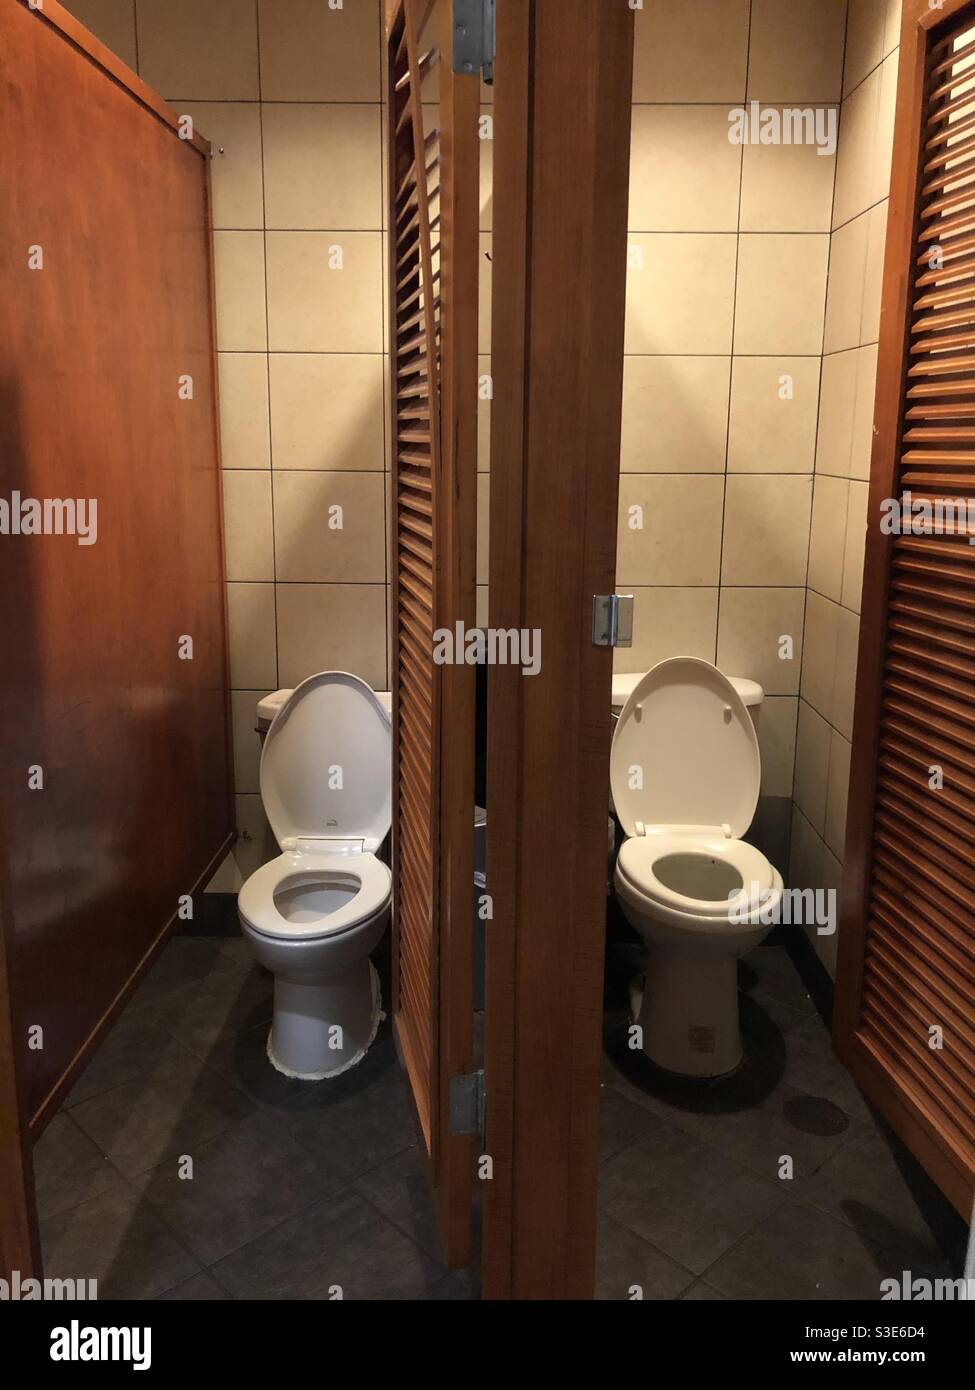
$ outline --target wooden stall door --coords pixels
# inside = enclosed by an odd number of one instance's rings
[[[457,661],[434,662],[435,633],[475,628],[477,317],[478,269],[478,79],[452,73],[451,0],[402,0],[388,9],[389,283],[392,398],[392,673],[394,754],[393,887],[393,1016],[395,1035],[409,1078],[427,1156],[447,1263],[456,1268],[470,1259],[472,1134],[451,1132],[450,1082],[470,1075],[472,1038],[473,863],[475,686],[473,667]]]
[[[834,1046],[869,1098],[880,1109],[967,1221],[971,1215],[975,1177],[975,547],[975,5],[969,0],[905,0],[883,297],[845,874],[840,931]],[[879,525],[886,499],[905,500],[909,493],[917,504],[959,500],[955,517],[940,533],[885,534]]]
[[[201,138],[180,139],[177,115],[54,0],[34,9],[20,0],[3,0],[0,11],[0,494],[12,514],[42,516],[42,531],[0,534],[0,797],[3,948],[0,952],[0,1104],[20,1107],[16,1123],[0,1122],[0,1183],[17,1165],[14,1143],[29,1149],[133,987],[232,841],[233,805],[209,230],[209,147]]]

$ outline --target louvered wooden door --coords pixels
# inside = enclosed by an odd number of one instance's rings
[[[965,1217],[971,1215],[975,1169],[975,522],[975,4],[952,0],[932,9],[926,0],[906,0],[883,301],[843,914],[840,923],[836,1047],[861,1084]],[[930,503],[935,526],[925,534],[883,534],[880,523],[885,501],[909,496],[922,507]],[[937,503],[960,503],[939,519]]]
[[[467,1264],[470,1248],[472,1136],[450,1133],[449,1082],[471,1068],[475,673],[466,664],[434,662],[435,632],[475,627],[478,179],[478,78],[455,76],[451,70],[451,7],[447,0],[401,0],[390,9],[388,28],[388,237],[392,459],[392,671],[394,742],[394,958],[393,1017],[398,1047],[409,1077],[432,1180],[446,1257],[452,1266]]]

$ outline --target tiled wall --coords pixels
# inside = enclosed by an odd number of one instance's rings
[[[330,666],[355,670],[378,689],[387,689],[383,221],[381,102],[382,21],[380,0],[345,0],[340,9],[323,0],[69,0],[69,8],[213,143],[215,261],[226,545],[239,827],[246,833],[238,851],[244,872],[268,851],[258,786],[258,741],[253,731],[257,698]]]
[[[844,848],[872,431],[883,261],[897,76],[901,0],[850,0],[831,243],[820,418],[819,423],[796,758],[790,883],[795,887],[839,888]],[[835,969],[836,936],[815,936],[815,944],[828,968]]]
[[[617,654],[618,670],[640,670],[669,655],[689,654],[715,661],[726,673],[757,679],[768,693],[760,720],[764,802],[773,805],[778,832],[762,837],[770,852],[787,853],[801,662],[835,162],[811,145],[733,144],[729,139],[729,109],[756,99],[764,106],[831,107],[840,102],[847,0],[697,0],[679,5],[647,2],[637,10],[618,588],[636,594],[634,648]],[[791,659],[781,660],[781,637],[793,638]]]

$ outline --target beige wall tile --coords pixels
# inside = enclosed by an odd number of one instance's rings
[[[847,477],[850,471],[857,395],[858,349],[826,356],[823,360],[816,463],[816,473]]]
[[[491,412],[493,400],[493,381],[491,371],[491,360],[489,356],[481,355],[478,361],[479,382],[478,393],[478,470],[482,472],[490,472],[491,428]]]
[[[271,352],[380,353],[383,347],[383,303],[381,233],[375,232],[268,232],[267,236],[268,321]]]
[[[292,470],[382,471],[384,465],[383,358],[376,354],[349,355],[338,353],[302,354],[271,354],[270,358],[271,422],[274,467]]]
[[[900,43],[903,12],[903,0],[886,0],[887,16],[884,44],[884,56],[896,49]]]
[[[742,147],[729,141],[728,105],[638,105],[633,108],[631,147],[629,224],[631,231],[737,231],[741,174]]]
[[[878,354],[878,346],[874,344],[861,348],[857,355],[857,376],[856,399],[850,467],[850,477],[869,481],[874,437],[874,423]]]
[[[297,472],[274,471],[274,522],[276,567],[279,583],[318,583],[377,584],[386,582],[386,561],[384,541],[384,479],[379,473]]]
[[[790,861],[788,876],[788,886],[794,888],[814,888],[822,886],[821,868],[824,843],[798,808],[794,806],[793,812]]]
[[[139,74],[164,97],[203,101],[253,101],[259,98],[257,27],[254,0],[137,0]]]
[[[479,118],[480,211],[479,216],[479,228],[481,232],[487,233],[491,232],[493,223],[493,165],[494,143],[494,116],[491,106],[482,106]]]
[[[277,672],[274,585],[269,583],[232,583],[227,585],[231,684],[234,689],[265,689],[274,690],[278,688]]]
[[[271,581],[275,578],[275,565],[272,518],[271,473],[264,470],[223,471],[223,498],[227,580],[244,582]]]
[[[293,687],[308,677],[325,670],[343,670],[358,675],[378,691],[388,689],[386,671],[385,587],[381,585],[333,584],[286,584],[277,586],[277,605],[281,682],[284,687]]]
[[[844,554],[848,511],[849,481],[820,473],[815,481],[809,553],[808,587],[835,602],[840,602],[843,584]]]
[[[722,561],[722,583],[728,585],[788,586],[805,584],[812,487],[812,476],[756,475],[729,475],[727,481]]]
[[[718,592],[717,588],[631,587],[626,590],[634,595],[634,631],[632,647],[614,651],[614,669],[619,672],[641,672],[649,670],[660,661],[677,656],[692,656],[714,663],[716,651]]]
[[[216,229],[262,229],[264,225],[261,134],[261,109],[258,103],[232,102],[179,102],[179,114],[191,116],[196,131],[211,142],[212,156],[210,165],[213,195],[213,224]]]
[[[867,229],[867,238],[860,340],[861,345],[877,343],[879,336],[888,205],[886,200],[871,209],[866,215]]]
[[[842,862],[845,855],[845,843],[852,744],[835,730],[831,730],[828,775],[828,786],[825,823],[825,840],[832,853]]]
[[[236,819],[238,835],[233,852],[241,885],[261,866],[277,856],[280,852],[266,818],[260,795],[245,794],[236,796]]]
[[[265,295],[264,236],[257,231],[216,231],[213,237],[217,345],[221,352],[265,351],[267,346],[267,317]]]
[[[381,97],[381,21],[379,0],[346,0],[340,11],[318,0],[259,0],[262,95],[265,101],[378,102]]]
[[[270,459],[267,359],[262,353],[233,353],[221,352],[218,359],[219,375],[220,432],[222,462],[225,469],[266,469],[271,466]]]
[[[804,700],[799,701],[795,765],[794,800],[818,834],[823,835],[825,825],[831,728]]]
[[[864,281],[866,263],[868,218],[866,213],[843,226],[831,238],[824,346],[825,353],[831,354],[859,346],[862,317]]]
[[[733,369],[728,456],[728,471],[763,473],[811,472],[814,466],[820,363],[818,358],[753,357],[735,359]]]
[[[826,232],[830,231],[836,155],[821,153],[816,143],[772,144],[750,143],[744,147],[741,198],[741,230],[749,232]]]
[[[489,623],[489,588],[485,585],[478,585],[476,589],[476,622],[479,627],[486,627]]]
[[[830,237],[815,235],[770,235],[744,234],[740,239],[734,340],[736,354],[757,354],[818,355],[822,352],[824,312]]]
[[[876,152],[871,189],[871,202],[878,202],[889,197],[896,103],[899,54],[895,52],[886,59],[881,70],[882,76],[878,112],[878,126],[875,146]]]
[[[726,673],[757,680],[768,695],[793,696],[798,695],[803,649],[803,620],[805,595],[803,589],[726,587],[721,590],[718,635],[718,666]]]
[[[686,475],[647,475],[623,474],[620,479],[620,520],[617,565],[617,585],[640,585],[714,586],[718,584],[722,519],[723,485],[721,477]]]
[[[235,777],[235,789],[238,794],[260,794],[259,768],[261,748],[260,739],[256,731],[256,707],[259,700],[271,692],[267,690],[253,691],[233,691],[232,697],[233,741]]]
[[[837,635],[835,677],[832,724],[846,739],[852,739],[859,640],[859,615],[841,606],[837,611],[836,624]]]
[[[268,104],[263,108],[263,139],[266,216],[268,229],[326,229],[379,230],[382,222],[382,174],[380,108],[376,104]]]
[[[830,911],[833,919],[831,932],[825,934],[822,930],[810,925],[805,928],[820,960],[835,981],[837,970],[838,932],[839,925],[838,916],[840,895],[842,886],[842,865],[824,844],[822,849],[821,874],[821,883],[825,893],[829,895]]]
[[[879,65],[887,50],[886,43],[890,0],[849,0],[843,91],[845,96],[860,83]]]
[[[479,320],[478,347],[479,354],[484,355],[490,354],[491,348],[492,284],[492,239],[490,234],[480,234],[479,239],[479,276],[478,299]]]
[[[727,357],[630,356],[624,359],[621,469],[625,472],[703,473],[724,471],[727,445],[730,363]]]
[[[838,101],[841,93],[846,13],[846,0],[753,0],[748,77],[748,97],[764,102],[825,103]]]
[[[630,257],[627,278],[626,353],[679,355],[690,354],[728,355],[731,349],[735,288],[736,237],[728,234],[636,235],[629,236]]]
[[[802,696],[822,717],[835,726],[834,701],[838,623],[840,611],[839,605],[821,596],[812,590],[807,590],[806,601],[804,644],[800,690]]]
[[[878,66],[851,94],[843,103],[839,136],[832,226],[839,227],[861,214],[874,202],[875,164],[877,158],[882,74]]]
[[[64,7],[83,24],[117,56],[132,69],[136,71],[135,0],[67,0]]]
[[[766,797],[791,797],[793,785],[798,701],[794,698],[782,697],[766,697],[761,708],[757,727],[762,767],[761,794]]]
[[[489,581],[490,536],[490,474],[480,473],[477,478],[476,559],[476,583],[485,587]]]
[[[841,601],[844,607],[859,612],[863,579],[869,487],[867,483],[855,481],[850,484],[843,570]]]
[[[749,0],[695,0],[694,6],[658,4],[651,1],[635,14],[634,102],[736,102],[744,99],[748,48]]]

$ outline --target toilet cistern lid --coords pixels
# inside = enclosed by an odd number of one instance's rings
[[[641,678],[626,701],[614,734],[611,762],[611,782],[614,804],[625,832],[630,836],[641,833],[643,826],[728,826],[736,839],[748,830],[758,804],[762,766],[756,733],[747,709],[732,683],[710,663],[694,658],[676,658],[660,663]]]
[[[362,841],[364,851],[378,850],[391,825],[392,732],[389,717],[372,689],[358,677],[344,672],[328,672],[313,676],[299,685],[269,730],[261,756],[260,787],[264,809],[279,846],[290,840]]]

